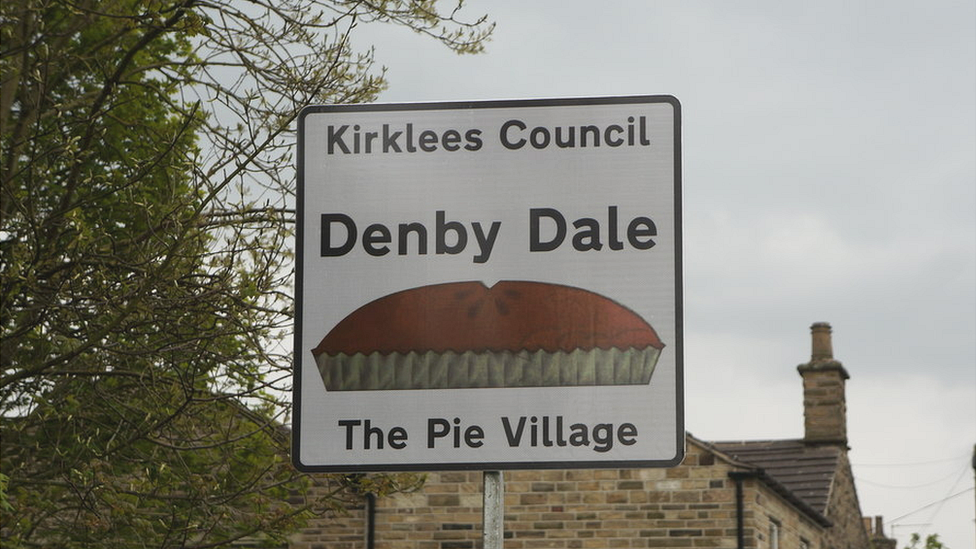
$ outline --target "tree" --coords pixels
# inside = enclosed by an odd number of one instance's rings
[[[292,320],[291,296],[294,177],[291,155],[296,114],[306,104],[372,101],[385,85],[382,71],[374,69],[371,51],[357,53],[350,41],[358,24],[379,22],[400,25],[436,39],[459,53],[479,52],[493,28],[482,18],[468,24],[456,18],[461,4],[445,12],[428,0],[10,0],[0,3],[0,361],[0,502],[3,508],[0,529],[4,547],[213,547],[248,536],[282,537],[310,513],[338,511],[359,491],[387,492],[415,485],[415,475],[321,476],[325,497],[308,496],[309,479],[294,471],[287,459],[287,421],[291,358],[286,342]]]
[[[921,539],[921,535],[917,533],[912,533],[910,543],[905,549],[948,549],[938,538],[938,534],[930,534],[925,539],[924,545],[920,547]]]

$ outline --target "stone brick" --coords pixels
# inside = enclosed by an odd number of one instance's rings
[[[428,496],[427,504],[431,506],[460,506],[460,497],[456,495],[451,495],[436,494]]]
[[[600,485],[599,481],[593,480],[586,481],[582,481],[577,483],[578,489],[582,491],[595,491],[600,489]]]
[[[566,473],[566,480],[571,480],[575,481],[582,480],[592,480],[594,477],[595,471],[591,469],[575,469],[573,470],[568,470]]]
[[[547,500],[547,495],[538,493],[525,493],[520,495],[519,500],[519,504],[524,505],[537,505],[545,503]]]
[[[702,493],[702,502],[730,502],[734,500],[734,490],[730,489],[725,490],[709,490]]]
[[[679,491],[674,493],[672,497],[672,501],[677,502],[697,502],[701,501],[701,492],[695,491]]]
[[[661,539],[651,538],[647,540],[647,547],[666,547],[670,548],[687,547],[692,547],[692,539],[672,538]]]
[[[627,503],[629,500],[627,492],[608,492],[606,495],[606,499],[607,503]]]
[[[474,541],[445,541],[440,544],[441,549],[474,549]]]
[[[681,480],[666,480],[656,482],[654,487],[656,491],[660,492],[667,491],[676,491],[681,489]]]
[[[689,478],[691,469],[685,467],[666,468],[666,478]]]
[[[647,491],[630,491],[629,494],[629,499],[630,503],[635,504],[643,504],[647,502],[649,497]]]
[[[586,503],[604,503],[606,500],[606,496],[604,493],[596,492],[594,493],[587,493],[583,495],[583,501]]]
[[[693,547],[727,547],[729,548],[734,547],[731,540],[725,540],[715,537],[708,537],[704,538],[698,538],[693,540]]]
[[[563,547],[563,542],[558,540],[529,540],[525,542],[524,548],[529,549],[533,549],[540,548],[538,549],[549,548],[558,548]]]

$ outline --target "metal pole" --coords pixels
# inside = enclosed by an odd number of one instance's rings
[[[483,476],[484,481],[483,524],[483,549],[502,549],[504,534],[503,522],[504,504],[504,488],[502,475],[501,471],[484,471]]]

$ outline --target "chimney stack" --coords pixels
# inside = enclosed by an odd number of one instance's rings
[[[897,539],[886,537],[883,530],[883,518],[880,516],[875,516],[873,526],[871,517],[863,517],[865,528],[868,534],[871,549],[896,549]]]
[[[812,341],[811,361],[798,366],[798,370],[803,380],[804,402],[804,420],[805,428],[804,443],[818,445],[831,444],[847,447],[845,382],[850,376],[839,361],[834,360],[831,338],[831,328],[828,323],[818,322],[811,325]]]

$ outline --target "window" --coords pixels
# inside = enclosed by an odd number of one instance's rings
[[[780,534],[781,524],[774,519],[770,519],[769,534],[769,549],[780,549]]]

